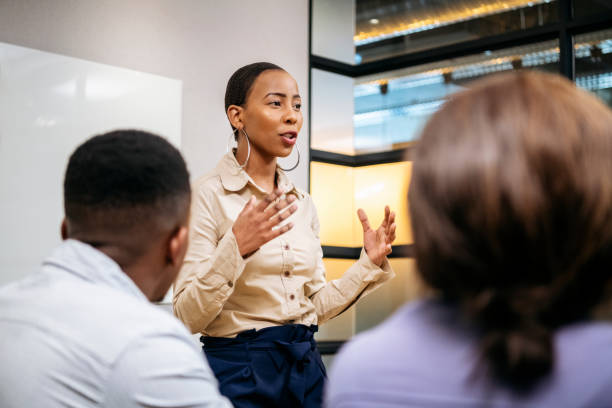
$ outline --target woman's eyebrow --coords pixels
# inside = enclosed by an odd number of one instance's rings
[[[278,96],[284,98],[287,96],[286,94],[278,92],[271,92],[267,94],[266,93],[265,97],[272,96]]]
[[[276,96],[284,98],[288,97],[287,96],[286,94],[279,92],[271,92],[267,94],[266,94],[264,98],[270,96]],[[299,94],[295,94],[291,97],[294,99],[299,98],[301,99],[301,97]]]

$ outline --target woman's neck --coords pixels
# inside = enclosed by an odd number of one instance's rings
[[[263,154],[256,147],[251,144],[251,149],[247,165],[244,169],[257,185],[269,193],[273,191],[276,186],[276,167],[277,161],[276,157]],[[238,146],[235,156],[239,164],[243,165],[247,158],[248,149],[242,138]]]

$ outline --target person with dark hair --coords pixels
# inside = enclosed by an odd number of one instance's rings
[[[323,384],[326,374],[313,337],[318,325],[340,314],[358,299],[394,276],[386,257],[395,238],[394,215],[387,206],[383,224],[376,230],[371,229],[364,211],[358,211],[364,230],[364,250],[359,260],[339,279],[326,282],[316,211],[308,194],[295,187],[277,163],[277,158],[291,155],[302,125],[301,100],[296,82],[284,69],[269,63],[254,63],[238,69],[228,81],[225,99],[226,113],[238,145],[223,158],[212,173],[195,182],[190,233],[190,245],[174,291],[174,313],[195,333],[202,333],[203,348],[220,383],[220,390],[238,407],[317,407],[321,405]]]
[[[188,171],[179,151],[159,136],[136,130],[120,130],[92,137],[76,149],[69,159],[64,182],[65,217],[60,230],[64,241],[44,263],[39,272],[0,289],[0,357],[3,367],[0,371],[0,406],[4,408],[39,407],[231,407],[229,401],[219,393],[216,379],[187,330],[174,317],[149,303],[163,299],[179,270],[187,248],[189,207],[191,193]]]
[[[419,406],[425,407],[609,407],[612,403],[612,323],[594,318],[594,313],[610,294],[612,262],[612,112],[596,98],[560,76],[534,72],[518,72],[485,78],[452,98],[429,120],[416,147],[409,198],[418,273],[435,294],[408,304],[380,326],[358,336],[342,349],[334,362],[326,395],[327,407]]]

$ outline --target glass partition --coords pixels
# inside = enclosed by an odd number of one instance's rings
[[[362,247],[362,228],[356,213],[358,208],[363,208],[369,218],[370,224],[375,228],[379,226],[384,216],[384,206],[389,205],[392,210],[396,212],[397,236],[395,245],[412,244],[412,233],[408,214],[407,193],[413,163],[405,161],[400,162],[359,167],[353,167],[315,162],[311,162],[311,195],[316,206],[321,226],[320,235],[322,245],[352,247]]]
[[[493,73],[521,69],[537,69],[552,72],[558,72],[559,50],[558,41],[550,41],[477,54],[364,77],[355,80],[354,95],[354,149],[356,154],[360,154],[405,148],[417,140],[424,125],[432,114],[444,103],[448,96],[469,86],[471,81]]]
[[[418,275],[414,259],[406,258],[391,258],[389,261],[396,274],[394,278],[363,298],[357,303],[337,317],[327,322],[320,327],[316,337],[318,341],[341,341],[349,339],[355,334],[373,327],[380,323],[395,312],[400,307],[408,302],[421,298],[427,294],[427,288]],[[327,270],[327,281],[339,278],[355,261],[347,259],[333,259],[325,258],[324,262]]]
[[[576,67],[576,84],[581,87],[592,92],[601,98],[608,106],[612,107],[612,29],[584,34],[576,36],[575,41]]]
[[[402,1],[356,0],[356,27],[355,32],[356,62],[363,63],[395,56],[482,38],[545,25],[558,20],[558,5],[556,0],[472,0]]]
[[[599,15],[605,13],[612,13],[612,2],[609,0],[573,0],[574,10],[574,14],[576,18],[580,18],[590,16]]]
[[[366,0],[312,0],[312,54],[354,65],[414,52],[547,25],[559,21],[558,0]],[[594,3],[599,1],[589,0]]]

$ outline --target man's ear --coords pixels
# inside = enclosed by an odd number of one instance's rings
[[[69,238],[68,233],[68,227],[66,218],[63,218],[62,222],[61,223],[60,231],[62,240],[65,240]]]
[[[185,226],[180,226],[170,237],[168,242],[167,255],[167,262],[173,266],[176,266],[182,264],[188,245],[188,228]]]
[[[229,120],[232,126],[237,129],[242,129],[244,126],[242,120],[243,108],[239,106],[235,105],[230,105],[228,108],[226,113]]]

